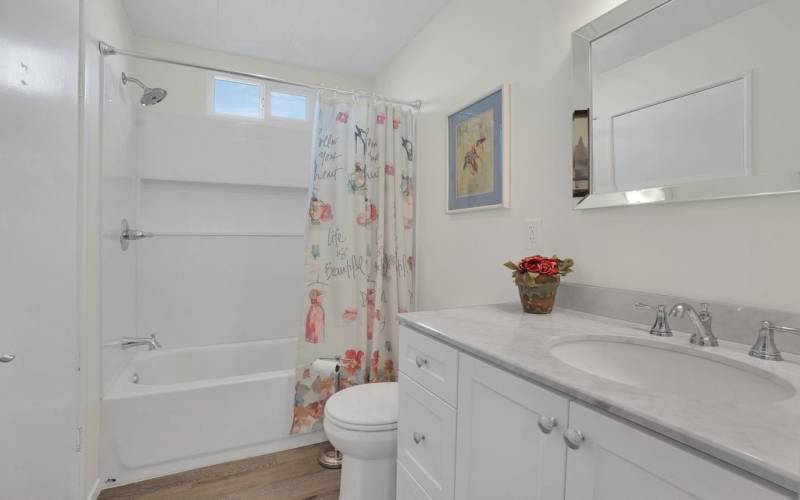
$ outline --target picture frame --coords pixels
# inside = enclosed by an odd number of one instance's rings
[[[510,141],[510,93],[508,84],[503,84],[457,110],[447,115],[447,154],[448,162],[446,178],[446,213],[451,214],[509,207]]]

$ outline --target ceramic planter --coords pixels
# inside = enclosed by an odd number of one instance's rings
[[[560,280],[560,276],[551,276],[539,275],[535,280],[533,284],[528,285],[518,284],[520,300],[523,308],[526,313],[539,314],[548,314],[552,312]]]

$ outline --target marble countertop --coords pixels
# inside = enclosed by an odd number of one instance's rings
[[[408,313],[399,315],[400,323],[524,378],[560,392],[569,397],[645,427],[793,491],[800,491],[800,356],[786,355],[784,362],[768,362],[747,356],[749,346],[721,341],[719,347],[692,347],[687,333],[676,332],[673,338],[661,338],[649,335],[647,326],[561,309],[549,315],[524,314],[515,303]],[[671,394],[657,393],[595,376],[563,363],[550,354],[550,347],[568,337],[610,336],[667,344],[705,352],[762,369],[794,386],[795,395],[782,401],[762,403],[734,403],[727,401],[698,401]],[[696,382],[702,384],[702,376]]]

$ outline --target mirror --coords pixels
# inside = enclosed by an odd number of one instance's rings
[[[796,52],[800,44],[800,0],[630,0],[573,33],[574,98],[573,131],[573,196],[578,199],[577,209],[649,203],[659,203],[800,192],[800,64]]]

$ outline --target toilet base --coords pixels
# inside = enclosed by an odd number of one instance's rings
[[[342,465],[339,500],[396,500],[396,457],[377,459],[361,459],[350,456],[344,455]]]

